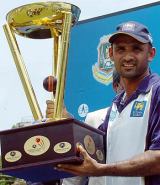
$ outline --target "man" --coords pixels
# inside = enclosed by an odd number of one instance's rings
[[[106,164],[100,164],[90,157],[86,151],[82,146],[79,146],[80,153],[84,156],[84,161],[81,165],[59,164],[56,168],[81,176],[106,176],[106,185],[160,185],[160,106],[160,77],[155,74],[150,74],[149,69],[149,62],[151,62],[155,55],[155,49],[153,46],[151,34],[149,32],[147,27],[137,22],[130,21],[130,22],[123,23],[118,26],[116,31],[109,40],[111,47],[109,52],[110,56],[114,62],[117,71],[123,79],[125,92],[120,94],[114,99],[111,110],[108,114],[104,123],[100,128],[105,131],[107,136],[106,157],[107,157]]]

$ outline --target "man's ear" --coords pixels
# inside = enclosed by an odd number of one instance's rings
[[[117,83],[112,83],[113,91],[114,89],[115,93],[117,93],[118,85]]]
[[[153,59],[156,53],[156,51],[155,47],[152,47],[149,52],[148,55],[148,60],[150,63]]]
[[[113,58],[113,47],[111,45],[109,48],[109,56],[112,61],[114,61]]]

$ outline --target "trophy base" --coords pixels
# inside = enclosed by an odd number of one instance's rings
[[[69,119],[55,121],[47,123],[9,130],[2,131],[0,132],[1,144],[2,168],[0,171],[2,173],[19,178],[25,179],[26,181],[37,182],[45,182],[53,180],[61,179],[73,176],[73,175],[62,171],[58,171],[54,168],[57,164],[64,163],[73,163],[78,164],[83,162],[83,157],[79,153],[76,146],[80,143],[84,147],[91,157],[95,159],[100,163],[105,163],[104,145],[103,141],[104,133],[92,127],[77,120],[69,118]]]

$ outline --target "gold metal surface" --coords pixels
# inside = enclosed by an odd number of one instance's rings
[[[39,105],[32,87],[32,85],[29,78],[26,68],[21,55],[17,42],[15,36],[13,32],[10,28],[8,24],[7,24],[5,25],[4,26],[4,30],[10,47],[15,63],[18,72],[21,79],[22,84],[28,101],[34,118],[36,120],[41,120],[42,118],[42,114]]]
[[[68,3],[58,2],[42,2],[38,3],[34,3],[25,5],[14,9],[7,14],[7,21],[8,23],[17,34],[27,37],[41,39],[48,38],[52,37],[50,30],[50,27],[54,28],[55,34],[56,32],[58,36],[62,31],[63,30],[64,16],[65,14],[70,13],[72,14],[72,19],[71,24],[74,25],[78,20],[80,12],[80,9],[76,6]]]
[[[64,92],[65,84],[66,70],[67,60],[68,52],[69,36],[71,24],[71,13],[67,14],[65,14],[64,19],[64,24],[62,32],[63,33],[61,39],[61,43],[62,43],[59,48],[59,55],[57,63],[58,63],[57,76],[57,83],[56,92],[55,101],[54,118],[57,119],[58,119],[62,117],[63,106]]]
[[[14,9],[10,11],[7,15],[7,23],[4,28],[13,57],[21,80],[29,103],[31,110],[35,120],[42,119],[42,115],[37,101],[28,75],[19,50],[14,33],[26,37],[35,39],[39,39],[54,38],[54,44],[53,49],[54,53],[53,66],[53,74],[57,79],[57,86],[55,98],[55,104],[54,115],[53,119],[62,119],[63,104],[65,83],[66,71],[68,52],[70,33],[71,26],[78,22],[80,10],[77,6],[67,3],[57,2],[44,2],[40,3],[34,3],[22,6]]]

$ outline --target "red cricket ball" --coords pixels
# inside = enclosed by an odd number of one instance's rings
[[[43,85],[44,89],[50,92],[55,92],[56,91],[57,79],[56,78],[52,76],[50,76],[46,77],[43,81]]]

